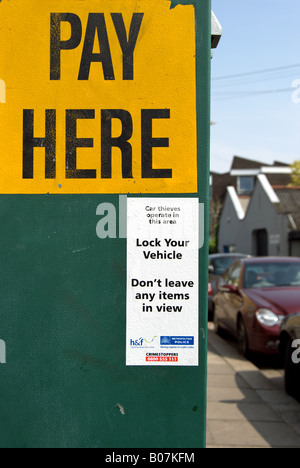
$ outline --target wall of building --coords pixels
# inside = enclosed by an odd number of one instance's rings
[[[239,253],[254,255],[258,254],[257,246],[258,238],[263,239],[265,233],[266,238],[266,250],[265,254],[272,256],[289,256],[288,227],[287,217],[276,212],[274,205],[270,200],[261,181],[257,181],[255,189],[248,210],[244,219],[240,220],[228,192],[220,221],[219,246],[219,252],[223,252],[229,247]]]
[[[271,256],[289,256],[288,229],[288,221],[286,215],[278,214],[273,203],[270,200],[264,188],[260,182],[258,182],[252,197],[244,223],[242,236],[245,236],[247,240],[247,246],[248,252],[252,255],[257,255],[257,251],[256,240],[258,231],[265,230],[267,231],[268,250],[267,254]]]
[[[243,251],[244,247],[240,242],[239,238],[239,234],[242,229],[242,221],[238,218],[237,213],[235,209],[231,199],[228,193],[225,200],[224,207],[220,219],[219,242],[218,248],[220,253],[223,253],[226,249],[231,247],[233,251],[240,253],[248,253]]]

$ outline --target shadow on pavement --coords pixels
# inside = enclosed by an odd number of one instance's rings
[[[210,327],[208,341],[208,447],[231,447],[235,448],[242,447],[300,448],[300,404],[286,394],[281,387],[280,377],[277,376],[280,363],[277,358],[255,360],[263,369],[273,363],[274,367],[270,370],[275,373],[271,378],[267,378],[262,371],[251,362],[242,357],[238,352],[236,344],[232,339],[226,341],[215,334]],[[277,382],[278,386],[273,384]]]

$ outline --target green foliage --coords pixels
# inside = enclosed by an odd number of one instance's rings
[[[300,161],[296,161],[291,165],[292,173],[291,177],[292,179],[292,186],[300,186]]]
[[[212,254],[218,253],[218,245],[219,229],[219,225],[216,225],[215,228],[215,235],[210,239],[209,244],[209,253]]]
[[[210,239],[209,244],[209,254],[213,254],[218,253],[217,250],[216,239],[215,235],[213,239]]]

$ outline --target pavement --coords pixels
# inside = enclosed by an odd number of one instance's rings
[[[213,325],[209,323],[208,338],[208,398],[207,421],[207,448],[300,448],[300,404],[295,400],[287,395],[281,385],[276,384],[276,370],[271,378],[252,363],[241,356],[236,348],[225,340],[216,335],[213,330]]]

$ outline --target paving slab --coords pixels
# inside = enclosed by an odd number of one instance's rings
[[[239,375],[233,373],[229,375],[219,374],[209,373],[208,378],[208,387],[211,388],[217,387],[230,388],[235,388],[238,386],[239,389],[246,388],[250,388],[249,384]]]
[[[210,420],[216,420],[229,421],[233,420],[238,421],[253,421],[277,422],[281,422],[280,416],[275,413],[268,407],[263,403],[236,403],[224,404],[224,402],[214,402],[208,402],[208,411]]]
[[[212,448],[240,448],[245,447],[249,448],[258,447],[270,447],[270,445],[260,433],[255,429],[253,425],[246,422],[230,420],[223,420],[219,421],[213,420],[209,420],[208,424],[212,438],[210,444]]]

